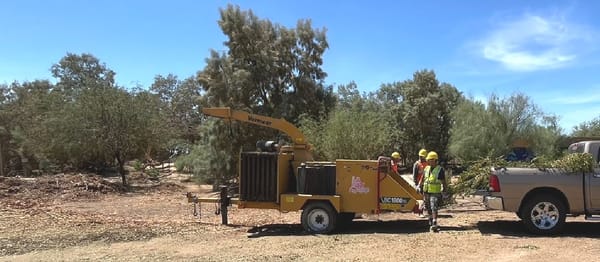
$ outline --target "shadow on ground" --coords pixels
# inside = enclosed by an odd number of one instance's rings
[[[358,219],[347,225],[333,232],[333,234],[369,234],[373,233],[386,234],[399,234],[422,233],[429,231],[429,226],[427,220],[423,219],[413,220],[396,220],[382,221]],[[506,237],[548,237],[529,233],[520,220],[497,220],[495,221],[480,221],[473,225],[455,226],[450,226],[440,225],[440,231],[445,232],[478,231],[484,235],[489,235],[494,234]],[[254,227],[247,231],[249,233],[248,237],[282,236],[297,235],[311,235],[305,232],[300,224],[271,224],[267,225]],[[600,238],[600,223],[588,221],[567,221],[562,231],[554,236],[559,237],[577,237]],[[448,215],[445,215],[446,218],[452,218]]]
[[[405,234],[429,232],[429,225],[427,219],[413,220],[400,220],[380,221],[366,220],[361,219],[353,221],[351,224],[341,227],[332,234],[369,234],[373,233],[386,234]],[[254,227],[247,231],[251,234],[247,237],[281,236],[296,235],[310,235],[309,233],[305,232],[300,224],[272,224],[262,226]],[[440,230],[445,231],[464,231],[477,229],[475,226],[445,226],[441,225]]]
[[[496,221],[482,221],[477,223],[477,227],[482,234],[496,234],[509,237],[548,237],[546,236],[540,236],[529,233],[520,220],[498,220]],[[577,221],[567,222],[562,231],[554,236],[559,237],[583,237],[596,238],[600,237],[600,223],[597,223],[588,221],[584,222]]]

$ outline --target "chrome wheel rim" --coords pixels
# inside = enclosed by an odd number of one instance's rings
[[[553,229],[557,224],[560,218],[560,214],[558,208],[553,203],[549,202],[541,202],[536,204],[531,211],[530,218],[536,228],[543,230]]]

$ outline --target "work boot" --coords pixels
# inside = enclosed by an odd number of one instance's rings
[[[432,224],[432,226],[430,226],[429,231],[431,232],[435,232],[435,228]]]
[[[430,226],[430,232],[434,232],[435,233],[439,232],[439,227],[437,225],[434,225]]]

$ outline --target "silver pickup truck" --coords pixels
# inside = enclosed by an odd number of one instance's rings
[[[504,168],[492,170],[489,181],[490,187],[488,195],[484,197],[484,203],[488,208],[513,212],[523,221],[527,229],[533,233],[540,234],[555,234],[564,226],[567,214],[575,216],[584,215],[587,220],[595,215],[600,215],[600,169],[598,165],[600,150],[600,141],[584,141],[569,145],[569,153],[589,153],[593,155],[595,165],[592,173],[578,174],[568,174],[552,169],[520,168]]]

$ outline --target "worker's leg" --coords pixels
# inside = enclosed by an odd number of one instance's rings
[[[426,210],[429,215],[429,224],[431,227],[432,223],[432,211],[430,203],[431,203],[429,197],[430,199],[430,194],[424,192],[423,197],[424,206]]]
[[[430,194],[430,202],[431,212],[432,220],[431,218],[432,224],[432,229],[437,231],[438,227],[437,221],[439,204],[440,196],[441,198],[440,194]]]
[[[426,212],[425,204],[425,200],[417,200],[418,208],[418,214],[416,214],[420,217],[426,217],[425,215],[427,211]]]

